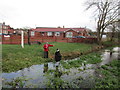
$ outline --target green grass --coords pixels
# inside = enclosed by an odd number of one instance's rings
[[[96,86],[94,87],[99,88],[117,88],[115,89],[120,88],[119,84],[120,80],[119,78],[120,76],[120,61],[118,60],[113,60],[112,62],[106,65],[103,65],[100,69],[96,70],[102,75],[102,78],[97,78],[96,81]]]
[[[112,47],[119,46],[120,48],[120,42],[117,41],[117,42],[113,40],[114,41],[110,41],[108,40],[101,43],[105,46],[114,46]]]
[[[3,72],[10,72],[19,70],[32,65],[41,64],[46,62],[55,61],[52,59],[45,59],[43,57],[43,46],[44,42],[42,45],[25,45],[24,49],[23,47],[22,49],[20,45],[2,45],[2,68]],[[60,43],[52,42],[49,44],[53,44],[54,46],[55,47],[50,47],[49,56],[51,58],[51,57],[54,58],[54,54],[57,48],[59,48],[61,52],[63,60],[64,58],[64,57],[69,55],[74,56],[74,55],[70,53],[74,52],[76,54],[79,52],[86,52],[92,49],[91,48],[91,47],[96,46],[98,46],[94,44],[72,43]]]
[[[91,53],[86,55],[84,55],[80,56],[80,59],[66,62],[62,61],[61,62],[62,66],[67,69],[69,69],[75,67],[76,68],[82,66],[82,63],[87,64],[96,64],[101,62],[102,61],[101,58],[101,54],[98,52],[94,53],[96,52]]]
[[[92,52],[94,53],[89,53],[91,54],[81,56],[81,59],[87,61],[85,62],[89,64],[93,64],[100,63],[102,61],[101,58],[101,54],[98,52]]]

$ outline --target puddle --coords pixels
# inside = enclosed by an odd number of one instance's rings
[[[82,65],[82,66],[78,68],[74,68],[66,69],[61,66],[63,65],[59,65],[58,69],[57,67],[56,69],[56,64],[52,62],[48,63],[49,64],[34,65],[28,68],[24,68],[23,70],[20,70],[16,72],[6,73],[2,73],[2,81],[3,87],[9,87],[11,86],[4,84],[7,82],[13,81],[11,80],[18,77],[24,77],[29,80],[27,81],[26,82],[24,86],[25,87],[29,86],[29,89],[31,86],[31,88],[35,86],[39,87],[40,88],[46,88],[46,83],[47,79],[45,75],[45,74],[48,70],[52,70],[59,71],[59,72],[64,71],[64,72],[66,71],[70,72],[68,74],[64,74],[60,76],[61,79],[70,83],[74,81],[76,78],[81,77],[84,79],[82,83],[81,82],[81,87],[84,88],[89,88],[93,87],[94,83],[95,83],[93,78],[90,77],[92,77],[97,74],[96,73],[96,72],[94,68],[97,68],[108,63],[112,60],[117,59],[119,59],[120,53],[120,48],[118,47],[114,47],[116,48],[113,48],[112,52],[109,50],[104,50],[103,54],[102,55],[102,62],[97,64],[87,64],[86,66]],[[81,58],[74,58],[76,59],[72,59],[72,60],[76,60]],[[88,83],[91,84],[86,86],[85,86],[87,82]],[[68,60],[64,61],[67,62],[67,61]]]

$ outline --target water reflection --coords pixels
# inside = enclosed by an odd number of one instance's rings
[[[62,74],[63,73],[59,70],[59,66],[56,66],[55,75],[53,76],[58,77],[60,78]]]
[[[110,57],[112,57],[112,51],[110,51]]]
[[[46,64],[44,64],[44,68],[43,73],[47,72],[48,70],[48,63]]]

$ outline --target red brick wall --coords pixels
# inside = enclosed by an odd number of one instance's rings
[[[67,39],[63,39],[56,37],[30,37],[30,42],[38,41],[41,42],[67,42]],[[21,35],[10,35],[10,37],[4,37],[4,35],[2,35],[2,44],[21,44]],[[27,44],[28,42],[28,36],[24,36],[24,43]]]
[[[72,42],[81,43],[97,43],[97,38],[72,38]]]
[[[30,42],[38,41],[41,42],[66,42],[79,43],[96,43],[97,41],[97,39],[95,38],[65,38],[61,37],[63,38],[59,37],[49,37],[45,36],[47,37],[30,37]],[[10,37],[4,37],[4,35],[2,35],[2,44],[21,44],[21,35],[10,35]],[[28,36],[24,36],[24,43],[26,43],[27,45],[28,41]]]
[[[21,36],[19,35],[10,35],[10,37],[4,37],[4,35],[2,35],[2,44],[21,44]],[[27,43],[27,36],[24,36],[24,43]]]

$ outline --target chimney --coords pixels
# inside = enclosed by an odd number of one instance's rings
[[[58,28],[61,28],[59,25]]]
[[[65,28],[64,25],[63,28]]]
[[[3,25],[5,25],[5,22],[3,22]]]

